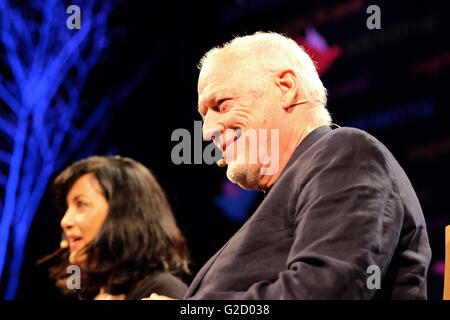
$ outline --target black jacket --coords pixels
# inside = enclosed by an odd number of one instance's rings
[[[131,292],[126,296],[126,300],[138,300],[143,298],[148,297],[153,293],[155,293],[177,299],[181,299],[185,294],[187,290],[187,286],[183,281],[169,273],[161,272],[150,276],[144,280]]]
[[[257,210],[241,228],[200,270],[186,293],[185,298],[196,299],[412,299],[426,299],[426,280],[431,254],[424,217],[416,195],[406,175],[391,153],[375,138],[363,131],[351,128],[332,129],[325,126],[316,129],[303,140]],[[380,289],[373,288],[374,277],[373,265],[380,270]]]

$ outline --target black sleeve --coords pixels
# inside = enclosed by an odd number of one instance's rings
[[[295,225],[292,244],[286,264],[286,269],[281,271],[275,281],[263,281],[255,283],[246,291],[234,296],[238,299],[371,299],[377,290],[368,288],[367,281],[370,275],[367,269],[370,265],[377,265],[384,274],[393,256],[400,235],[403,219],[403,213],[397,188],[385,153],[377,142],[363,136],[358,135],[347,139],[337,136],[325,146],[317,151],[311,161],[306,178],[293,188],[299,188],[297,209],[291,222]]]
[[[182,281],[178,278],[168,273],[159,273],[149,277],[146,279],[136,288],[129,294],[127,296],[126,300],[137,300],[141,299],[145,297],[149,297],[152,293],[156,293],[162,295],[172,298],[179,299],[183,298],[187,290],[187,285]]]

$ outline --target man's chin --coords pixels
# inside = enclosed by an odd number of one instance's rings
[[[236,167],[240,164],[236,164],[235,162],[230,162],[232,163],[227,163],[227,168],[226,173],[227,177],[231,182],[235,183],[239,183],[240,182],[236,180],[239,180],[238,176],[240,175],[238,173],[240,170],[241,169]]]
[[[237,184],[242,188],[250,190],[254,189],[258,189],[257,182],[257,178],[253,171],[257,172],[256,167],[253,169],[251,165],[243,163],[232,162],[227,164],[227,169],[226,174],[228,179],[233,183]]]

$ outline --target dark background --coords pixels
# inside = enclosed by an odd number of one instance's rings
[[[100,65],[92,71],[84,92],[84,98],[94,100],[109,90],[111,79],[126,79],[143,66],[148,66],[148,71],[143,81],[121,105],[111,110],[108,118],[100,125],[106,129],[104,137],[96,153],[101,155],[118,154],[136,159],[151,169],[166,192],[179,224],[187,239],[191,251],[193,275],[216,252],[243,223],[243,214],[234,219],[216,200],[218,196],[236,202],[235,209],[250,214],[261,200],[262,195],[237,190],[226,184],[225,169],[205,164],[173,165],[170,155],[176,142],[171,141],[171,133],[178,128],[185,128],[193,133],[195,121],[202,120],[197,113],[197,63],[206,51],[233,38],[258,31],[284,32],[296,39],[305,38],[305,28],[312,27],[339,53],[327,68],[321,69],[321,77],[329,93],[328,108],[336,124],[359,127],[374,135],[388,147],[405,170],[420,200],[427,224],[433,255],[429,273],[429,299],[442,299],[443,282],[442,265],[444,257],[444,227],[450,223],[448,197],[450,138],[448,132],[447,101],[450,70],[449,21],[445,1],[369,1],[357,0],[335,1],[237,0],[233,1],[122,1],[110,16],[109,23],[113,35]],[[47,191],[35,216],[29,233],[17,299],[61,299],[44,272],[33,265],[36,260],[58,247],[60,238],[59,219]],[[381,9],[381,30],[368,30],[366,7],[376,3]],[[242,203],[242,198],[250,199],[246,207]]]

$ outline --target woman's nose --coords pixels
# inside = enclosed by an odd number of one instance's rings
[[[67,209],[62,219],[60,224],[63,229],[70,229],[73,225],[73,214],[72,214],[70,209]]]

